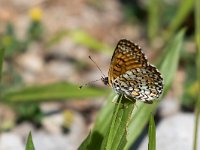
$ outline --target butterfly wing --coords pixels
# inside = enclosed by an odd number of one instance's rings
[[[114,80],[112,84],[113,88],[114,89],[115,89],[117,93],[124,94],[129,97],[138,100],[143,101],[147,103],[152,103],[152,100],[159,98],[160,94],[161,95],[163,88],[163,80],[160,73],[159,72],[154,66],[150,65],[145,67],[140,68],[132,69],[121,75]]]
[[[109,83],[112,87],[112,82],[118,77],[126,72],[126,71],[138,68],[144,67],[148,65],[148,62],[140,47],[137,45],[127,40],[123,39],[119,41],[112,57],[109,71],[108,75]]]

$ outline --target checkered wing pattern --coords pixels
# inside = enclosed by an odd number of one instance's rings
[[[150,65],[147,59],[139,46],[127,40],[124,39],[119,41],[112,57],[110,66],[108,79],[110,85],[116,92],[120,94],[123,94],[127,97],[143,101],[147,103],[151,103],[154,99],[156,99],[161,95],[163,87],[163,80],[159,71],[154,66]]]

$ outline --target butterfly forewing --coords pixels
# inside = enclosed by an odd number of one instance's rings
[[[134,99],[143,101],[149,103],[153,102],[151,101],[155,99],[156,99],[161,95],[163,88],[163,80],[159,71],[153,66],[149,64],[145,56],[140,47],[133,43],[127,40],[120,40],[116,48],[112,57],[110,66],[108,80],[109,78],[109,83],[116,92],[120,94],[124,94],[126,96]]]
[[[112,57],[109,72],[109,83],[112,87],[112,81],[116,78],[123,74],[127,71],[132,69],[139,68],[146,66],[147,66],[148,62],[145,56],[141,50],[141,48],[137,45],[127,40],[124,39],[119,41]]]

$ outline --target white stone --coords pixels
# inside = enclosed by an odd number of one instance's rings
[[[194,124],[194,114],[190,113],[178,113],[178,114],[168,117],[162,120],[161,123],[157,126],[156,131],[156,149],[161,150],[192,150],[193,144]],[[144,150],[148,149],[148,138],[146,137],[143,143],[140,145],[139,150]],[[198,150],[200,149],[200,137],[197,142],[198,144]],[[200,130],[199,131],[198,135],[200,135]],[[199,123],[199,128],[200,128],[200,124]]]
[[[0,137],[0,150],[24,150],[24,146],[22,145],[24,145],[22,141],[18,135],[13,133],[2,133]]]
[[[64,122],[64,119],[62,114],[60,113],[58,114],[56,114],[45,117],[44,118],[42,121],[42,124],[44,127],[49,133],[60,134],[62,133],[62,128],[61,128]]]
[[[174,115],[174,114],[179,112],[180,108],[180,101],[176,99],[172,98],[174,97],[169,96],[168,97],[162,100],[160,104],[158,110],[159,108],[159,113],[162,117],[171,116],[169,115]]]
[[[65,134],[57,132],[52,133],[41,131],[33,133],[32,133],[34,145],[37,150],[76,150],[81,143],[85,138],[88,133],[88,130],[86,130],[86,127],[83,120],[82,115],[81,117],[78,113],[74,113],[74,119],[71,126],[70,125],[70,130],[68,134]]]

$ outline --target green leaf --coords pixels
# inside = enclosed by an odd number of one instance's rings
[[[63,30],[57,33],[48,41],[47,46],[51,46],[61,41],[63,38],[68,37],[70,38],[76,43],[84,46],[91,50],[99,52],[102,52],[106,54],[110,54],[112,53],[112,49],[107,45],[102,42],[100,42],[97,40],[92,36],[86,32],[82,30],[74,30],[70,31],[66,30]]]
[[[183,0],[185,1],[180,1],[181,4],[180,5],[174,17],[173,17],[171,22],[168,28],[165,33],[165,38],[168,39],[172,36],[184,21],[185,19],[189,14],[192,11],[194,0]]]
[[[124,149],[125,146],[127,142],[126,136],[127,138],[127,128],[130,121],[132,112],[134,107],[134,103],[131,101],[126,99],[122,96],[119,96],[117,102],[118,100],[118,104],[116,104],[114,109],[113,116],[111,120],[110,126],[107,131],[106,137],[103,140],[103,142],[101,146],[101,150],[105,150],[103,149],[109,150],[113,150]],[[121,104],[121,101],[123,101],[123,104]]]
[[[46,45],[48,47],[50,47],[58,43],[64,38],[67,36],[69,31],[65,30],[61,30],[56,33],[51,37],[50,38],[47,42]]]
[[[148,150],[156,150],[156,129],[154,119],[152,115],[151,115],[149,124],[149,128],[148,133],[149,137]]]
[[[196,59],[197,67],[197,77],[198,87],[200,87],[200,1],[198,0],[196,0],[195,3],[195,35],[197,50],[197,55]],[[199,124],[200,108],[200,92],[196,92],[198,93],[197,96],[195,111],[195,120],[194,133],[193,150],[197,150],[198,136],[199,125],[197,124]]]
[[[103,149],[112,150],[123,149],[125,146],[127,142],[127,128],[130,121],[132,112],[134,107],[134,103],[129,100],[125,99],[126,98],[119,96],[117,102],[118,100],[118,104],[113,104],[110,100],[108,104],[112,110],[104,109],[104,111],[100,113],[102,115],[97,118],[95,127],[86,139],[79,148],[79,150],[86,150],[84,149],[91,150],[95,149],[98,150],[105,150]],[[102,120],[101,118],[106,118],[106,120]],[[97,126],[101,124],[103,124],[103,126]],[[122,102],[124,104],[121,104],[121,100]]]
[[[9,21],[6,25],[6,31],[2,36],[1,34],[0,41],[1,46],[5,49],[5,55],[6,59],[8,57],[14,56],[12,55],[15,54],[21,50],[21,44],[19,40],[17,38],[15,33],[14,24],[13,24],[10,22]]]
[[[91,87],[85,87],[81,89],[79,89],[79,87],[80,86],[69,83],[65,82],[67,83],[62,82],[64,83],[56,83],[45,85],[40,85],[28,87],[26,87],[14,90],[7,91],[4,93],[2,93],[1,98],[2,99],[5,101],[16,102],[28,102],[32,101],[37,102],[45,101],[60,100],[64,100],[72,98],[75,99],[81,99],[89,97],[95,97],[104,95],[108,94],[108,92],[109,90]]]
[[[26,145],[26,150],[35,150],[34,145],[32,139],[31,131],[28,136],[27,142]]]
[[[1,81],[2,71],[3,64],[4,56],[4,52],[5,52],[4,48],[0,48],[0,79]]]
[[[79,44],[84,45],[90,49],[101,52],[104,52],[108,54],[111,54],[112,50],[111,48],[110,48],[106,45],[96,40],[95,39],[95,38],[88,34],[88,33],[81,30],[73,30],[75,31],[71,31],[69,34],[69,35],[75,42]]]
[[[85,150],[85,149],[90,150],[97,149],[95,150],[100,150],[100,147],[104,138],[106,135],[108,128],[110,125],[111,120],[112,116],[111,114],[113,113],[114,109],[112,101],[114,96],[114,93],[112,93],[109,97],[105,107],[100,111],[97,118],[95,122],[95,126],[94,127],[87,137],[83,142],[79,148],[79,150]]]
[[[148,6],[149,4],[148,9],[148,37],[151,41],[151,43],[157,34],[159,30],[160,26],[159,22],[160,18],[160,2],[162,1],[158,0],[150,0]]]

